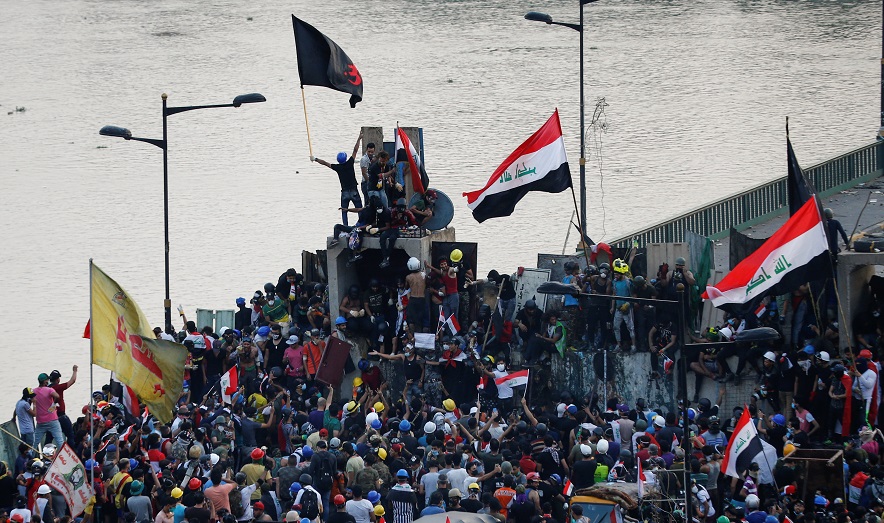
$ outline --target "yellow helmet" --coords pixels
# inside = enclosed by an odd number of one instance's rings
[[[455,411],[456,405],[453,399],[449,398],[443,401],[443,407],[444,407],[446,411],[451,412]]]
[[[361,377],[355,377],[353,380],[353,387],[359,387],[363,385],[363,381]]]
[[[791,443],[788,443],[784,445],[783,452],[784,457],[787,457],[796,450],[796,449],[795,445]]]
[[[378,413],[383,412],[384,408],[385,408],[383,403],[381,402],[376,402],[373,407],[375,412]]]
[[[378,448],[377,453],[378,458],[383,461],[384,460],[386,460],[387,456],[387,452],[384,448],[380,447],[382,448]]]
[[[172,489],[171,493],[171,497],[175,499],[180,499],[183,495],[183,491],[180,487],[176,487]]]
[[[377,516],[381,516],[385,515],[385,510],[383,506],[381,505],[376,505],[373,510],[375,515]]]
[[[619,258],[614,260],[612,265],[613,267],[613,271],[621,274],[625,274],[629,272],[629,268],[628,264]]]
[[[459,249],[453,249],[450,254],[450,260],[455,263],[459,263],[462,259],[463,258],[463,254],[461,250]]]
[[[351,414],[357,411],[359,407],[359,404],[355,401],[349,401],[345,406],[346,411]],[[360,378],[356,378],[360,380],[362,379]]]

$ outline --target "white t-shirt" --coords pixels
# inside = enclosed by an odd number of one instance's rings
[[[373,514],[373,506],[371,502],[366,499],[362,499],[358,501],[354,500],[348,500],[346,503],[346,512],[355,518],[356,523],[370,523],[371,519],[371,514]]]
[[[21,515],[23,519],[23,523],[30,523],[31,517],[31,511],[26,508],[22,509],[13,509],[9,514],[9,520],[12,521],[13,516],[17,514]]]
[[[367,169],[371,166],[372,161],[367,154],[362,156],[360,163],[360,172],[362,172],[361,170],[365,168],[366,172],[363,176],[363,180],[367,180]],[[362,523],[358,519],[357,517],[357,523]]]

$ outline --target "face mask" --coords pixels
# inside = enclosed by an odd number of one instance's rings
[[[505,369],[505,364],[501,363],[499,364],[497,364],[497,370],[502,371],[506,370]]]
[[[791,408],[794,409],[796,408],[796,405],[793,403],[791,403]]]
[[[802,360],[804,361],[799,361],[798,364],[803,370],[808,371],[811,365],[811,361],[809,360]]]
[[[277,340],[281,338],[281,335],[277,334],[273,334],[272,337],[275,340]]]
[[[691,490],[693,494],[697,494],[698,492],[698,488],[695,484],[694,486],[692,486]]]

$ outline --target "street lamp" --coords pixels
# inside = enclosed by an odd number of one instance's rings
[[[167,106],[167,93],[162,94],[162,119],[163,139],[155,139],[134,137],[127,128],[109,125],[101,128],[99,134],[103,136],[117,137],[151,144],[163,150],[163,180],[164,202],[164,230],[165,252],[165,298],[164,302],[165,316],[165,331],[170,334],[174,332],[172,326],[169,266],[169,224],[168,201],[168,166],[167,117],[178,113],[200,109],[233,107],[237,108],[244,104],[265,102],[266,98],[258,93],[252,93],[236,96],[232,103],[224,104],[172,107]]]
[[[579,67],[580,83],[579,87],[580,107],[580,153],[579,168],[580,190],[580,217],[581,241],[584,245],[584,249],[588,247],[585,242],[588,237],[586,230],[587,198],[586,194],[585,147],[585,136],[584,132],[585,120],[584,77],[584,22],[583,5],[597,1],[598,0],[578,0],[580,9],[579,24],[556,22],[549,14],[532,11],[523,16],[526,20],[546,23],[548,25],[560,25],[580,32],[579,49]]]

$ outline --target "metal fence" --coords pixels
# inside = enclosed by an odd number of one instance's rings
[[[721,199],[666,221],[609,242],[613,246],[626,248],[635,240],[641,247],[649,243],[667,243],[684,241],[685,231],[691,231],[714,240],[726,236],[732,226],[741,230],[769,219],[785,211],[788,206],[786,176],[778,179]],[[804,173],[820,195],[825,197],[881,175],[884,170],[884,143],[877,142],[805,169]]]

